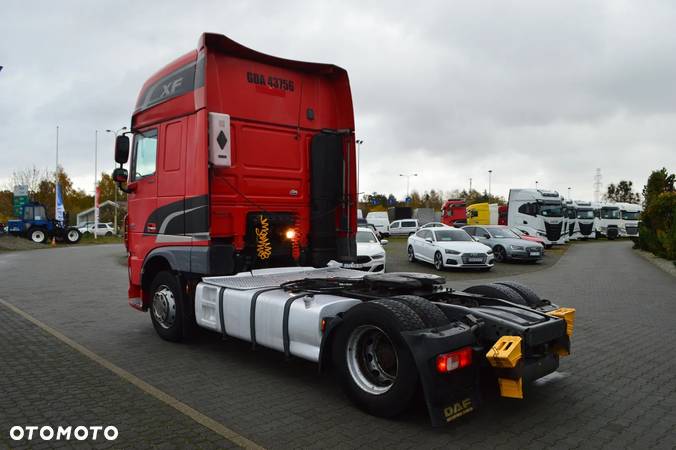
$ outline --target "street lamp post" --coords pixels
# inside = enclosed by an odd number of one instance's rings
[[[118,223],[117,217],[118,215],[117,191],[118,190],[116,186],[114,189],[114,206],[115,210],[114,219],[114,226],[115,232],[117,235],[118,231],[117,227]],[[127,126],[123,126],[125,127],[122,127],[116,131],[110,130],[112,129],[107,129],[106,132],[111,133],[115,136],[115,139],[117,137],[119,132],[127,130]]]
[[[539,183],[536,179],[535,184],[535,188],[538,189],[538,183]]]
[[[489,178],[489,183],[488,190],[489,198],[491,195],[491,180],[492,170],[488,170]]]
[[[470,176],[469,181],[469,190],[468,194],[472,192],[472,179]]]
[[[566,188],[568,189],[568,200],[572,200],[571,195],[571,187]]]
[[[406,177],[407,181],[406,198],[408,198],[410,190],[409,191],[410,185],[410,178],[413,177],[417,177],[418,175],[417,173],[413,173],[411,174],[399,174],[400,177]]]
[[[95,166],[94,171],[94,226],[93,231],[94,239],[97,240],[97,233],[99,216],[98,205],[98,175],[97,156],[98,130],[95,130],[95,136],[94,159]]]

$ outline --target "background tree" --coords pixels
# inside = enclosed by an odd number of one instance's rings
[[[0,193],[0,223],[6,223],[10,219],[12,215],[13,203],[13,191],[9,190],[2,190]]]
[[[604,199],[608,201],[628,203],[636,204],[640,203],[640,195],[633,192],[633,181],[622,180],[616,185],[612,183],[608,185],[606,194],[604,195]]]
[[[674,192],[676,181],[676,175],[667,173],[666,167],[659,170],[653,171],[649,177],[647,182],[643,189],[644,209],[648,208],[652,202],[656,200],[659,195],[664,192]]]
[[[674,188],[676,176],[668,173],[666,168],[652,172],[643,190],[644,198],[644,209],[641,215],[639,238],[638,244],[640,248],[654,253],[659,256],[674,260],[676,259],[676,192]]]

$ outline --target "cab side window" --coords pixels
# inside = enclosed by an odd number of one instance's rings
[[[531,215],[532,216],[536,216],[536,205],[532,203],[525,203],[519,207],[518,211],[523,214]]]
[[[390,228],[399,228],[401,223],[396,221],[391,223]]]
[[[132,169],[131,180],[135,181],[155,174],[156,170],[157,148],[157,129],[151,129],[135,135],[132,159]]]

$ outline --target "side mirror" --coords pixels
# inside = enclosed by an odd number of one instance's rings
[[[388,244],[389,242],[388,240],[384,239],[382,240],[380,240],[380,244],[384,246]]]
[[[126,183],[128,179],[128,171],[125,169],[121,167],[114,169],[112,175],[113,180],[118,183]]]
[[[115,149],[115,159],[116,163],[121,164],[125,164],[128,160],[129,157],[130,141],[127,135],[116,136]]]
[[[433,240],[430,238],[426,238],[425,241],[429,243],[433,243]]]

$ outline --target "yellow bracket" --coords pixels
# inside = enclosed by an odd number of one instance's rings
[[[552,311],[546,313],[551,316],[563,319],[566,321],[566,330],[568,337],[572,336],[573,332],[575,317],[576,310],[573,308],[562,307]]]
[[[516,380],[504,378],[498,378],[498,380],[500,391],[500,395],[503,397],[523,399],[523,395],[522,380],[521,378],[516,379]]]
[[[522,338],[519,336],[502,336],[492,347],[487,353],[486,357],[492,367],[499,368],[515,368],[522,356],[521,344]]]

